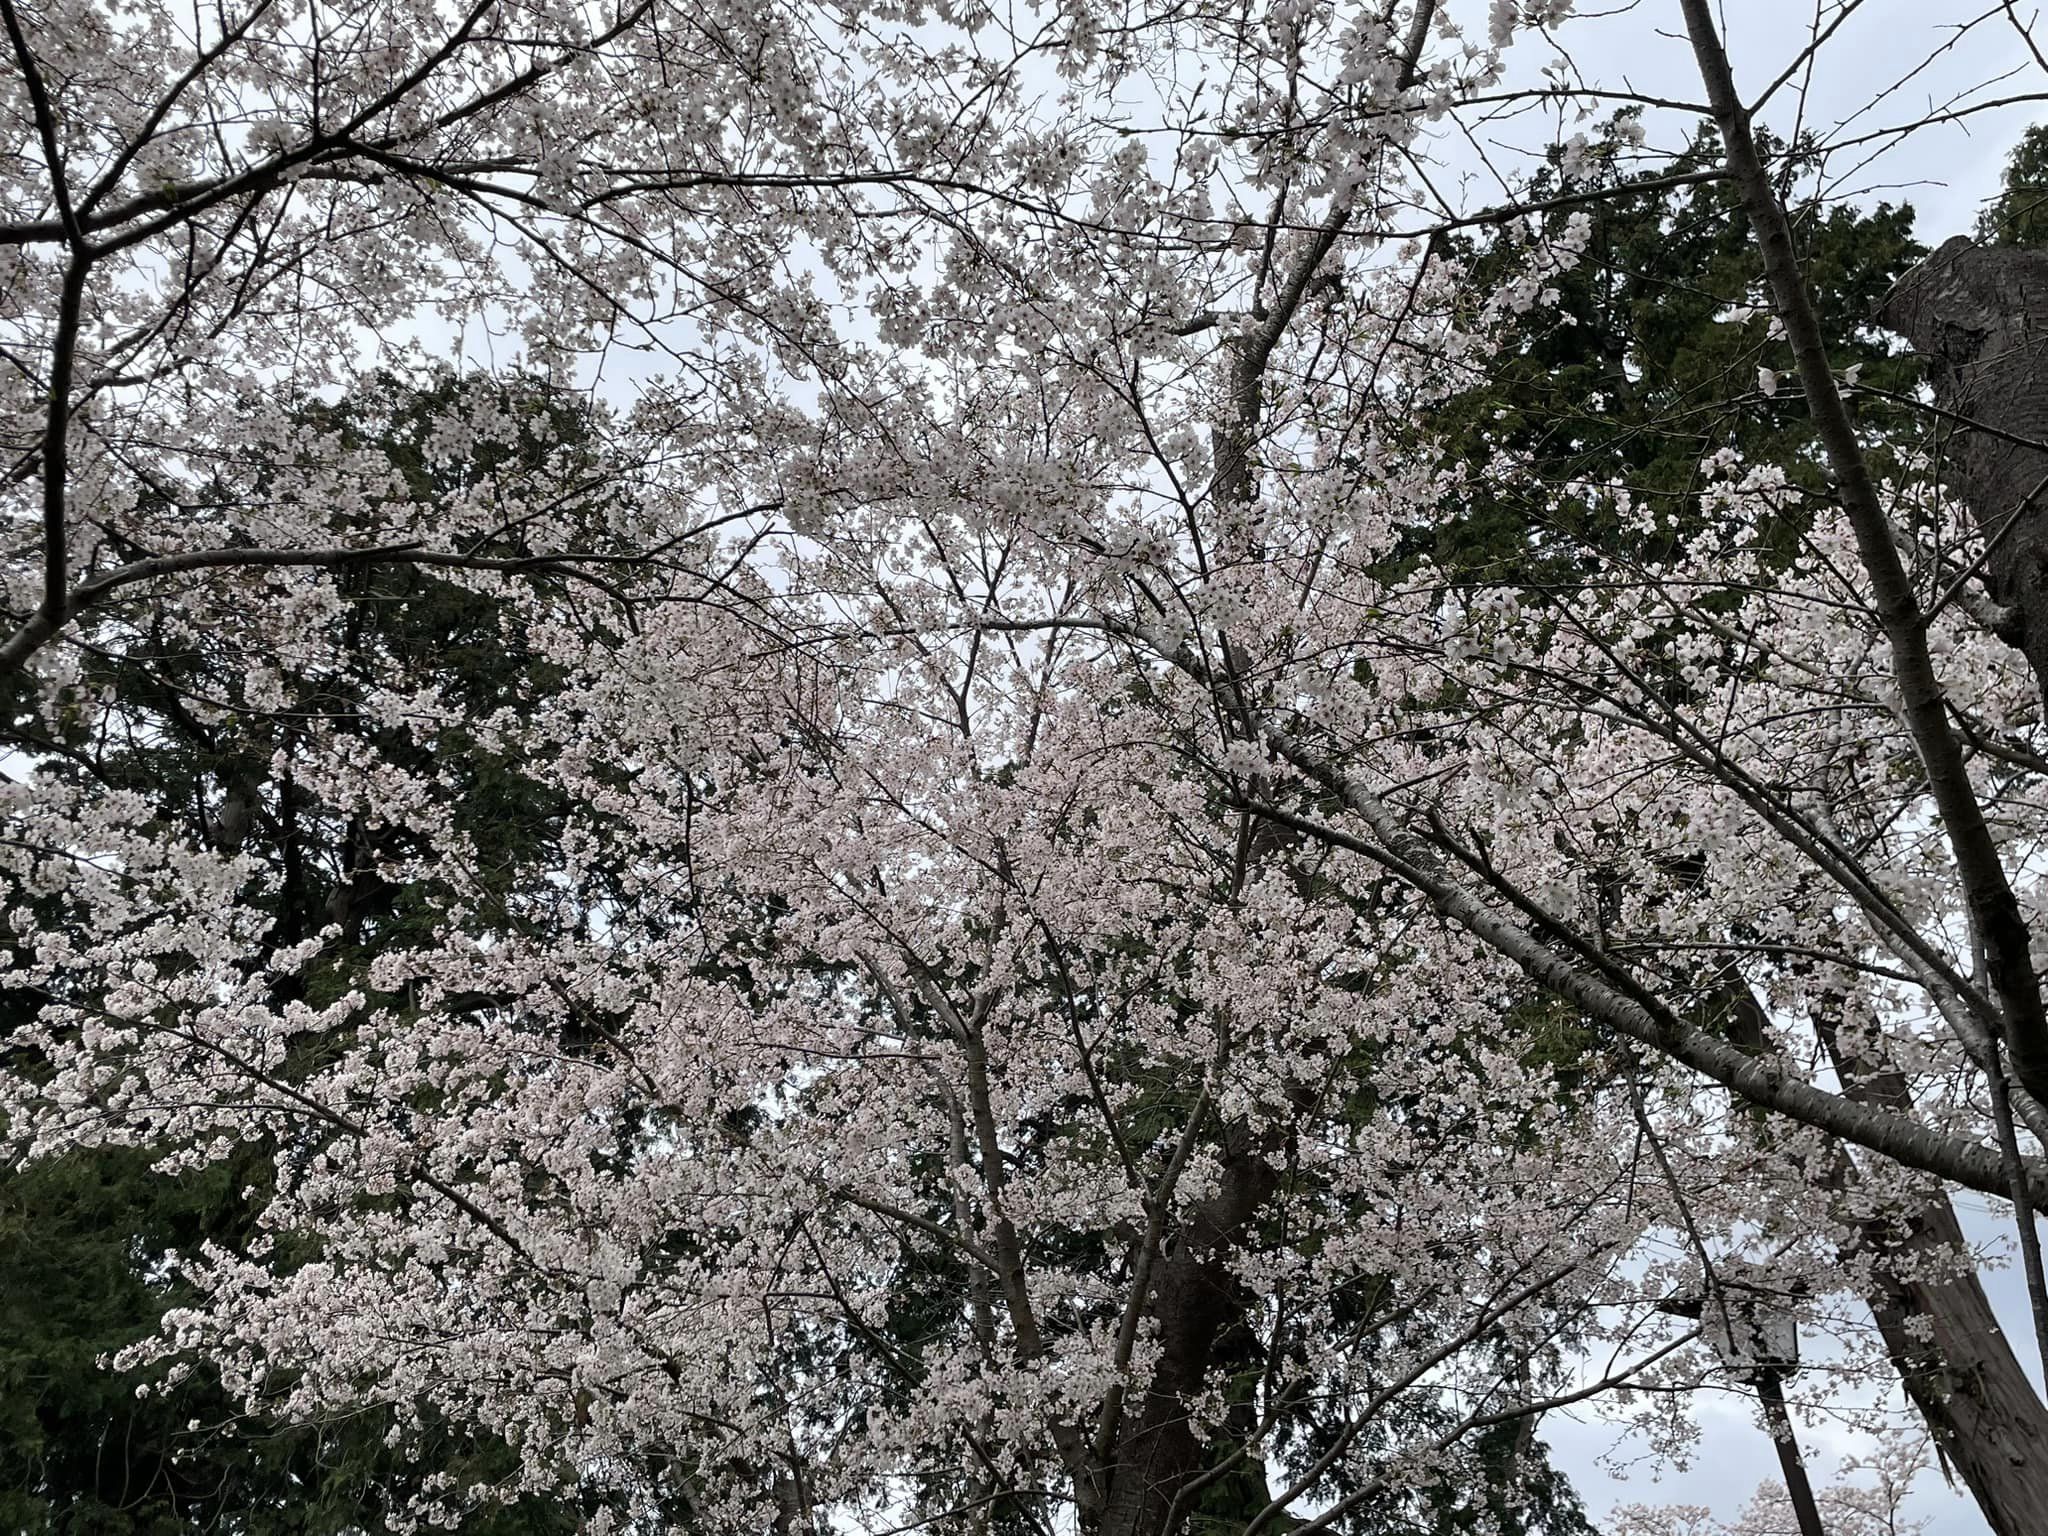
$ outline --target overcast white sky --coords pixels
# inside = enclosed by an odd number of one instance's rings
[[[1556,1413],[1543,1421],[1539,1433],[1552,1449],[1554,1463],[1573,1480],[1596,1524],[1618,1503],[1705,1505],[1725,1516],[1735,1515],[1761,1482],[1779,1477],[1775,1450],[1756,1424],[1752,1403],[1730,1396],[1697,1404],[1703,1431],[1696,1459],[1682,1470],[1646,1458],[1641,1445],[1594,1421]],[[1966,1492],[1946,1488],[1938,1474],[1929,1470],[1917,1483],[1908,1513],[1927,1521],[1926,1536],[1988,1536],[1988,1528]],[[2040,1378],[2023,1284],[2015,1265],[1985,1273],[1985,1285],[2022,1365],[2039,1388]],[[1837,1427],[1801,1425],[1801,1442],[1816,1484],[1832,1478],[1844,1456],[1855,1453],[1862,1441]],[[2008,1212],[1970,1195],[1957,1202],[1958,1214],[1972,1243],[2002,1253],[2010,1248]],[[1903,1420],[1911,1413],[1901,1395],[1891,1401]]]
[[[1781,135],[1802,126],[1835,143],[1918,121],[1939,110],[1963,111],[1995,99],[2048,90],[2048,80],[1998,0],[1861,0],[1816,55],[1814,65],[1777,92],[1763,117]],[[1967,114],[1911,133],[1873,160],[1858,164],[1878,146],[1843,153],[1832,169],[1845,193],[1912,202],[1919,217],[1918,234],[1929,245],[1970,228],[1983,202],[1995,192],[2006,155],[2029,124],[2048,117],[2041,102]],[[1701,88],[1675,0],[1579,0],[1580,16],[1555,34],[1588,81],[1686,100],[1700,100]],[[1807,45],[1817,21],[1826,28],[1843,6],[1836,0],[1721,0],[1722,27],[1744,99],[1754,99]],[[2012,8],[2022,20],[2040,16],[2035,35],[2048,50],[2048,13],[2039,0],[2021,0]],[[1522,49],[1517,66],[1533,75],[1544,60],[1537,49]],[[1668,129],[1652,143],[1675,139]]]

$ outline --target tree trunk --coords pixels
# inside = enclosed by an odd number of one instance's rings
[[[1186,1527],[1193,1507],[1178,1495],[1212,1463],[1218,1450],[1193,1432],[1188,1411],[1222,1356],[1249,1354],[1247,1298],[1229,1268],[1234,1243],[1278,1182],[1273,1168],[1255,1151],[1240,1147],[1227,1153],[1219,1193],[1195,1206],[1177,1239],[1154,1260],[1151,1309],[1159,1328],[1160,1356],[1145,1393],[1114,1436],[1112,1458],[1103,1475],[1104,1499],[1094,1536],[1167,1536]]]
[[[1994,1536],[2040,1536],[2048,1531],[2048,1416],[2013,1352],[1974,1273],[1945,1284],[1904,1282],[1888,1266],[1878,1269],[1875,1292],[1867,1298],[1906,1391],[1928,1425],[1939,1452],[1969,1488]],[[1961,1244],[1961,1233],[1949,1201],[1938,1197],[1918,1214],[1904,1243],[1891,1236],[1884,1253],[1910,1259],[1932,1250]]]
[[[1937,404],[1953,416],[1947,458],[1972,520],[1990,548],[1983,575],[1992,597],[2010,613],[2000,632],[2023,652],[2048,700],[2048,250],[1980,247],[1967,237],[1956,237],[1899,282],[1882,306],[1880,319],[1929,359]]]
[[[1925,1255],[1961,1251],[1963,1236],[1949,1199],[1938,1193],[1907,1221],[1903,1238],[1894,1224],[1876,1220],[1862,1223],[1862,1250],[1879,1258],[1866,1299],[1905,1390],[1926,1423],[1945,1464],[1961,1477],[1995,1536],[2040,1536],[2048,1531],[2048,1413],[2010,1346],[1974,1270],[1942,1284],[1907,1280]],[[1848,1097],[1903,1113],[1911,1104],[1909,1087],[1902,1076],[1844,1041],[1834,1018],[1816,1018],[1817,1031]],[[1845,1190],[1855,1182],[1854,1163],[1838,1148],[1833,1182]]]

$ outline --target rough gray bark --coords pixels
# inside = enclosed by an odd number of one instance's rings
[[[1904,1389],[1922,1416],[1947,1467],[1966,1484],[1995,1536],[2037,1536],[2048,1531],[2048,1411],[2028,1380],[1973,1269],[1941,1282],[1909,1279],[1928,1256],[1962,1251],[1962,1232],[1949,1199],[1936,1193],[1902,1225],[1867,1219],[1858,1224],[1861,1249],[1880,1257],[1865,1297]],[[1911,1092],[1904,1076],[1848,1045],[1831,1017],[1815,1019],[1819,1037],[1850,1098],[1895,1112],[1910,1112]],[[1847,1193],[1857,1178],[1847,1153],[1838,1153],[1829,1179],[1832,1186]]]
[[[1968,513],[1990,546],[1983,573],[1990,595],[2010,613],[2001,633],[2024,653],[2048,699],[2048,250],[1980,246],[1959,235],[1901,281],[1882,305],[1880,319],[1929,359],[1937,403],[1953,426],[1947,457]]]
[[[1968,1487],[1994,1536],[2039,1536],[2048,1530],[2048,1420],[1973,1272],[1946,1283],[1906,1282],[1884,1267],[1867,1299],[1905,1390],[1923,1416],[1944,1459]],[[1887,1260],[1910,1273],[1911,1260],[1931,1250],[1953,1250],[1962,1240],[1950,1202],[1943,1198],[1932,1201],[1915,1217],[1903,1242],[1891,1235],[1884,1243]]]
[[[1191,1512],[1178,1497],[1219,1451],[1193,1433],[1188,1406],[1207,1384],[1221,1347],[1247,1327],[1248,1300],[1230,1268],[1234,1246],[1278,1183],[1273,1167],[1255,1148],[1242,1144],[1227,1150],[1218,1194],[1194,1205],[1179,1235],[1153,1264],[1151,1312],[1158,1325],[1159,1358],[1144,1396],[1131,1408],[1114,1441],[1113,1463],[1103,1471],[1104,1505],[1094,1529],[1101,1536],[1167,1536],[1185,1525]]]

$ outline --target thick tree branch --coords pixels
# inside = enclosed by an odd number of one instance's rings
[[[1921,1125],[1855,1103],[1786,1074],[1776,1066],[1667,1013],[1656,1013],[1581,965],[1558,954],[1540,939],[1477,899],[1448,873],[1433,848],[1404,828],[1389,807],[1360,785],[1345,785],[1344,804],[1369,825],[1377,843],[1268,804],[1253,805],[1255,812],[1330,845],[1369,858],[1424,893],[1437,908],[1545,987],[1622,1034],[1714,1080],[1746,1100],[1832,1134],[1912,1168],[2003,1199],[2012,1192],[1998,1151],[1941,1135]],[[2038,1203],[2048,1196],[2048,1168],[2031,1159],[2025,1165],[2026,1186]]]

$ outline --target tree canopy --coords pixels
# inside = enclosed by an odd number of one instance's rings
[[[1894,126],[1812,120],[1813,71],[1854,51],[1858,6],[1833,6],[1794,55],[1759,65],[1702,0],[1672,6],[1698,68],[1666,91],[1588,76],[1574,43],[1630,23],[1561,1],[1224,6],[255,0],[209,11],[6,0],[8,157],[0,161],[1,626],[0,945],[0,1523],[25,1531],[903,1532],[1395,1536],[1890,1536],[1930,1466],[1966,1489],[1996,1536],[2048,1530],[2048,1413],[2014,1351],[2048,1355],[2036,1208],[2048,1195],[2048,1011],[2037,967],[2048,756],[2048,470],[2036,128],[1971,240],[1926,251],[1896,197],[1854,194],[1862,160],[1894,139],[2048,98],[2036,37],[2009,7],[2001,94]],[[1747,1510],[1590,1509],[1546,1444],[1545,1420],[1584,1413],[1669,1462],[1731,1392],[1757,1415]],[[2001,1329],[1955,1206],[1966,1195],[2009,1222],[2038,1337]],[[1846,1473],[1808,1451],[1823,1420],[1869,1449]]]

